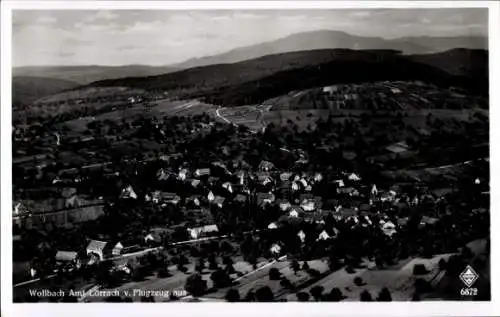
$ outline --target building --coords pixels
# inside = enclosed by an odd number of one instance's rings
[[[71,251],[57,251],[56,255],[55,256],[56,263],[61,264],[75,264],[79,263],[78,259],[78,255],[77,252]]]
[[[215,205],[220,208],[222,208],[225,201],[225,198],[221,196],[215,196],[212,202]]]
[[[330,237],[326,231],[324,230],[319,234],[318,239],[319,240],[326,240],[330,238]]]
[[[198,177],[205,176],[209,176],[210,174],[210,168],[201,168],[203,169],[198,169],[195,171],[195,175]]]
[[[104,259],[105,255],[105,250],[107,243],[107,242],[96,240],[91,240],[86,249],[86,252],[88,256],[94,255],[98,257],[98,259],[102,261]]]
[[[209,234],[217,233],[219,231],[217,225],[208,225],[204,226],[195,228],[189,228],[187,229],[189,234],[192,239],[198,239],[205,236]]]
[[[272,230],[277,228],[277,227],[276,223],[273,222],[268,225],[268,229]]]
[[[274,169],[274,164],[268,161],[262,160],[259,165],[259,170],[264,171],[266,172],[271,170]]]
[[[137,196],[131,185],[129,185],[129,186],[123,189],[121,194],[120,197],[120,198],[125,199],[137,199]]]

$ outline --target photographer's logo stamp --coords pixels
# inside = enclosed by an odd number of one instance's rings
[[[469,265],[467,265],[467,266],[464,270],[459,276],[460,280],[468,287],[466,288],[462,288],[460,292],[462,296],[476,296],[477,294],[477,288],[471,288],[472,285],[478,280],[479,276],[473,268]]]

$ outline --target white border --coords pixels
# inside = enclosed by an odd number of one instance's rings
[[[491,303],[469,302],[427,302],[357,303],[281,303],[265,304],[261,303],[241,304],[209,303],[189,304],[185,303],[147,304],[112,304],[108,303],[80,305],[76,308],[71,306],[76,304],[12,304],[12,233],[11,218],[12,202],[11,179],[11,35],[12,28],[11,15],[12,9],[168,9],[172,10],[247,9],[298,9],[343,8],[425,8],[489,7],[490,102],[491,194],[491,264],[499,264],[498,240],[499,236],[495,226],[500,224],[496,210],[500,203],[500,183],[496,175],[500,175],[500,166],[494,164],[500,154],[498,140],[500,126],[493,124],[500,114],[500,95],[494,85],[500,86],[499,70],[500,62],[499,31],[500,3],[493,1],[365,1],[360,2],[336,1],[258,1],[254,2],[246,1],[237,2],[221,1],[173,1],[169,2],[151,1],[72,1],[1,1],[1,26],[1,126],[1,233],[2,237],[1,254],[1,316],[93,316],[98,315],[109,316],[116,312],[123,316],[157,315],[188,316],[201,316],[211,314],[219,316],[256,316],[261,315],[304,316],[356,316],[369,314],[375,316],[449,316],[453,315],[466,316],[492,316],[500,314],[500,288],[493,281],[500,281],[500,277],[495,266],[491,265],[492,299]]]

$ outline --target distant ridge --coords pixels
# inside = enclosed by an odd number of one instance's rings
[[[134,76],[140,76],[138,77],[165,74],[176,70],[178,69],[166,66],[129,65],[121,66],[110,66],[91,65],[87,66],[33,66],[17,67],[13,69],[13,76],[40,77],[51,78],[76,82],[82,85],[101,80],[110,79],[122,78]]]
[[[233,63],[256,58],[267,55],[306,50],[329,49],[351,49],[355,50],[380,49],[395,50],[400,51],[404,54],[425,54],[438,52],[460,47],[474,49],[487,49],[488,42],[486,37],[476,36],[442,37],[407,37],[389,40],[378,37],[370,37],[351,35],[342,31],[320,30],[294,34],[274,41],[238,48],[222,54],[199,58],[191,59],[173,66],[180,69],[185,69],[195,67],[218,64]]]

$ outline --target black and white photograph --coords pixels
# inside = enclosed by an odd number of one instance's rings
[[[159,8],[11,8],[10,105],[2,101],[2,115],[8,111],[8,148],[2,131],[2,162],[7,155],[12,178],[2,184],[2,197],[10,208],[2,206],[2,245],[11,244],[1,266],[8,260],[13,303],[192,303],[205,302],[226,303],[295,302],[306,303],[491,301],[490,131],[489,5],[464,7],[215,8],[168,8],[168,3]]]

